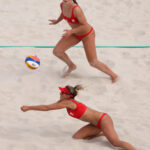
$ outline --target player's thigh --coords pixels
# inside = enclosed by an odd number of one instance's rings
[[[95,42],[95,32],[94,31],[91,33],[92,34],[86,37],[84,37],[86,38],[82,40],[83,44],[87,59],[89,60],[87,61],[91,61],[97,59],[96,49]]]
[[[117,140],[119,139],[117,134],[115,130],[113,122],[110,116],[108,115],[102,120],[101,124],[102,130],[106,138],[112,143]]]
[[[76,37],[77,36],[72,35],[67,38],[61,38],[56,45],[54,49],[54,51],[64,52],[65,51],[71,47],[79,43],[81,40]]]
[[[77,138],[80,139],[84,138],[88,136],[93,136],[99,134],[102,130],[95,126],[91,124],[89,124],[85,126],[78,130],[73,136],[73,138]]]

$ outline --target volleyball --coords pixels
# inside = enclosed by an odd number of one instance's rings
[[[35,69],[39,68],[40,64],[40,59],[36,56],[29,55],[31,56],[27,56],[25,60],[25,63],[27,66],[28,67],[31,69]]]

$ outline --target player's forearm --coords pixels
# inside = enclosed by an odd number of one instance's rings
[[[39,105],[37,106],[28,106],[28,110],[33,110],[42,111],[46,111],[50,110],[48,106],[46,105]]]
[[[57,20],[57,24],[58,23],[63,20],[62,12]]]

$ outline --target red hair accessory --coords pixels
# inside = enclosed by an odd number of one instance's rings
[[[62,93],[66,93],[67,94],[71,96],[69,97],[74,97],[66,87],[65,88],[59,87],[59,88]]]

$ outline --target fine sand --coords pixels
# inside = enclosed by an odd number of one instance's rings
[[[59,100],[59,86],[82,84],[86,88],[78,94],[80,95],[76,99],[86,104],[86,105],[99,111],[107,112],[112,118],[117,132],[120,138],[131,143],[139,150],[150,150],[150,144],[149,142],[150,138],[150,48],[145,49],[143,48],[97,48],[98,58],[107,65],[121,77],[116,83],[112,84],[110,78],[105,74],[91,67],[88,63],[83,48],[72,48],[67,52],[77,66],[77,69],[67,78],[60,78],[65,69],[66,65],[56,58],[52,53],[52,49],[48,48],[0,48],[0,140],[0,149],[3,150],[92,150],[111,150],[116,148],[111,146],[105,137],[100,137],[90,140],[75,140],[71,138],[76,131],[87,123],[79,121],[67,115],[66,110],[61,110],[44,112],[36,111],[30,111],[25,113],[19,110],[21,105],[32,105],[49,104]],[[88,21],[94,28],[96,32],[96,45],[103,46],[119,45],[122,46],[146,46],[150,45],[150,0],[115,0],[111,1],[107,0],[96,0],[92,1],[82,0],[77,0],[84,11]],[[37,0],[20,0],[1,0],[0,9],[0,16],[1,20],[0,31],[0,46],[5,45],[55,45],[60,38],[64,29],[70,28],[64,20],[59,24],[55,26],[49,26],[48,19],[54,19],[58,17],[60,13],[60,9],[59,5],[61,1]],[[27,55],[36,55],[41,59],[41,66],[36,70],[31,70],[23,63]]]

